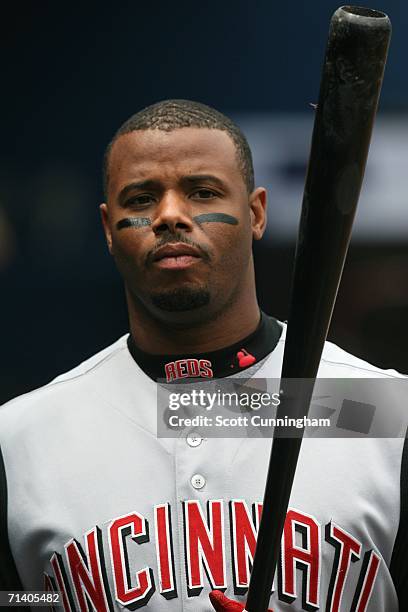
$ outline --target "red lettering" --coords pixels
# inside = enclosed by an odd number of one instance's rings
[[[257,531],[248,509],[246,502],[243,500],[236,500],[231,502],[230,509],[232,532],[233,568],[233,573],[234,585],[236,594],[243,594],[247,589],[249,582],[249,577],[255,552]]]
[[[196,377],[213,378],[213,372],[211,368],[211,362],[205,359],[199,360],[192,358],[188,359],[178,360],[165,364],[166,382],[168,383],[179,378]]]
[[[168,383],[177,378],[176,373],[175,364],[174,362],[170,362],[166,364],[165,363],[166,382]]]
[[[208,502],[209,526],[204,519],[200,503],[191,499],[183,504],[185,516],[185,532],[187,579],[189,595],[199,595],[204,585],[203,578],[203,566],[213,589],[226,589],[224,531],[223,504],[222,500],[213,500]]]
[[[213,372],[211,368],[212,364],[209,360],[208,360],[203,359],[199,361],[200,375],[201,377],[208,378],[212,378],[213,376]]]
[[[175,581],[174,561],[172,537],[170,505],[168,503],[161,505],[155,506],[156,549],[157,551],[157,561],[159,574],[160,592],[166,599],[177,597],[177,591]]]
[[[57,584],[58,588],[62,595],[62,601],[65,612],[71,612],[73,608],[73,604],[71,607],[71,600],[72,598],[68,590],[67,584],[68,584],[65,574],[65,570],[61,556],[57,553],[54,553],[50,560],[51,567],[52,567]]]
[[[135,542],[140,543],[147,541],[148,537],[148,528],[147,521],[140,515],[136,512],[114,519],[109,528],[109,542],[112,560],[116,600],[124,606],[128,606],[132,604],[146,602],[149,600],[154,591],[154,583],[151,569],[146,567],[136,573],[135,578],[136,585],[133,588],[129,583],[126,572],[127,562],[126,539],[130,536]]]
[[[320,527],[318,522],[312,517],[289,508],[285,522],[282,545],[282,594],[285,601],[293,601],[297,598],[295,572],[297,566],[305,567],[307,574],[307,579],[304,585],[304,596],[306,604],[312,607],[319,608],[320,574]],[[296,542],[296,530],[303,535],[303,542],[301,547]]]
[[[199,363],[197,359],[188,359],[187,361],[187,365],[188,373],[189,377],[196,377],[200,376],[199,367]]]
[[[362,574],[359,580],[359,587],[355,596],[356,604],[352,609],[358,612],[366,612],[372,593],[374,585],[378,572],[381,560],[378,554],[371,550],[370,552],[366,553],[363,566]]]
[[[56,593],[57,591],[53,582],[53,580],[45,571],[44,573],[44,591],[48,593]],[[56,612],[56,609],[54,605],[50,604],[49,605],[48,610],[49,608],[52,612]]]
[[[186,360],[178,360],[175,362],[176,368],[177,378],[184,378],[188,376],[188,374]]]
[[[88,612],[87,598],[98,612],[109,612],[109,607],[101,567],[101,558],[103,549],[98,537],[97,529],[96,527],[85,535],[86,553],[84,556],[78,542],[71,540],[65,545],[65,552],[72,581],[75,588],[75,594],[80,612]]]
[[[359,542],[349,534],[334,523],[330,523],[326,529],[326,539],[336,547],[336,554],[328,596],[327,607],[328,612],[340,612],[345,583],[350,569],[350,564],[360,558],[361,550],[361,543]]]

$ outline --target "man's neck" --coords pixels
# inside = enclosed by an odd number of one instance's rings
[[[254,332],[260,322],[260,310],[254,293],[245,300],[231,305],[220,312],[214,314],[211,318],[203,315],[203,320],[188,324],[188,316],[184,317],[186,321],[184,325],[182,317],[178,323],[165,322],[154,317],[143,308],[137,307],[128,299],[129,308],[130,330],[134,341],[140,350],[153,354],[169,354],[202,353],[208,351],[215,351],[233,344]]]

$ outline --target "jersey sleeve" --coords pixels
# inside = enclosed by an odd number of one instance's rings
[[[8,497],[6,471],[2,453],[0,447],[0,590],[24,590],[13,558],[10,546],[8,531],[7,507]]]
[[[397,592],[400,610],[408,610],[408,430],[407,432],[402,455],[400,483],[401,488],[400,505],[400,521],[398,530],[394,545],[390,566],[390,572]]]

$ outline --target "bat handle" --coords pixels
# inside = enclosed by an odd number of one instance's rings
[[[282,513],[281,508],[287,508],[301,444],[301,438],[275,438],[273,443],[265,491],[262,516],[258,534],[256,553],[254,560],[246,605],[247,612],[263,612],[268,609],[271,592],[271,584],[280,552],[280,541],[284,525],[286,513]],[[290,475],[282,485],[282,473]],[[273,534],[271,539],[271,530]]]

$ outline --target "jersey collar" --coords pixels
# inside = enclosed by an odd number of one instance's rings
[[[258,327],[253,333],[232,345],[215,351],[200,353],[154,355],[142,351],[136,344],[130,334],[127,341],[129,351],[133,358],[142,370],[153,380],[171,383],[196,381],[214,378],[223,378],[247,369],[263,359],[275,349],[282,332],[282,327],[276,319],[261,312]]]

